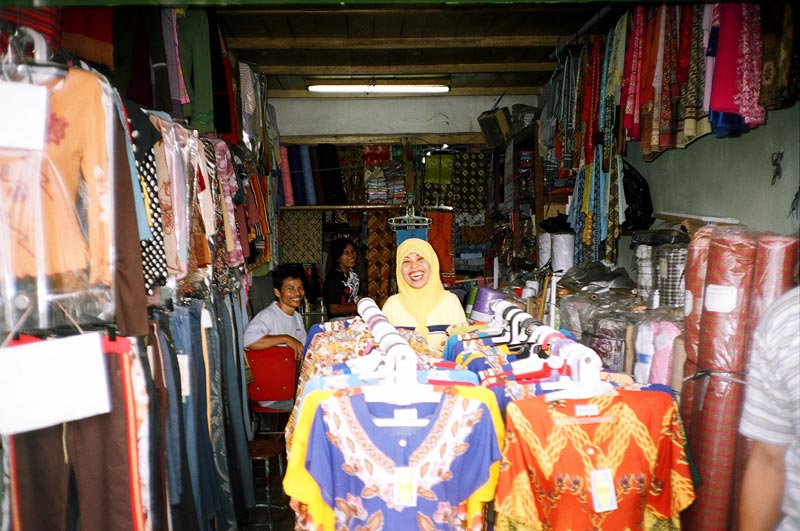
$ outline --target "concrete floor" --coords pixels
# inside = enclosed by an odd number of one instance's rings
[[[271,459],[270,464],[270,487],[272,505],[277,505],[283,508],[272,507],[269,511],[266,507],[257,507],[251,510],[248,519],[240,529],[244,531],[252,531],[269,529],[267,523],[271,512],[272,527],[273,531],[292,531],[294,527],[294,513],[288,506],[288,500],[285,496],[281,487],[281,480],[279,467],[276,459]],[[266,500],[266,479],[264,475],[264,461],[254,461],[253,464],[255,480],[256,504],[263,504]]]

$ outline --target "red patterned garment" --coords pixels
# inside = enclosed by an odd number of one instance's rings
[[[662,149],[675,147],[675,136],[677,128],[677,106],[680,96],[680,91],[677,77],[678,67],[678,36],[676,7],[665,7],[665,26],[663,36],[664,45],[663,56],[663,67],[659,115],[659,147]]]
[[[646,391],[619,390],[593,398],[564,400],[548,403],[543,395],[510,403],[507,408],[506,441],[495,500],[498,531],[556,529],[602,529],[606,530],[676,528],[679,513],[694,501],[694,491],[684,448],[684,438],[676,405],[668,393]],[[598,505],[607,510],[597,511]]]
[[[766,117],[766,110],[759,103],[763,54],[762,55],[763,44],[761,30],[761,16],[760,5],[755,3],[736,4],[741,6],[742,18],[742,30],[739,42],[739,52],[737,58],[737,91],[734,97],[734,102],[738,104],[739,113],[750,128],[763,124]]]
[[[391,159],[391,146],[387,145],[364,145],[364,164],[367,166],[379,165]]]
[[[644,41],[646,24],[644,6],[637,6],[634,11],[632,29],[628,50],[626,54],[626,61],[623,85],[623,96],[620,101],[624,109],[623,127],[627,130],[627,136],[629,140],[637,141],[640,137],[639,121],[640,97],[639,87],[642,70],[642,64],[644,57]]]

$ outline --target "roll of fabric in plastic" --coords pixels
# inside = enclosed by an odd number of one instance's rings
[[[545,267],[551,259],[552,253],[552,235],[547,232],[540,232],[537,236],[537,244],[538,266],[540,269]]]
[[[703,332],[700,336],[698,347],[698,370],[703,376],[695,381],[690,447],[703,482],[696,490],[696,502],[681,516],[685,528],[695,531],[726,531],[730,528],[733,494],[736,439],[744,394],[744,386],[748,324],[757,239],[755,231],[745,226],[718,227],[712,234],[708,257],[708,266],[700,328]]]
[[[554,272],[565,272],[573,266],[574,254],[574,244],[575,234],[564,233],[566,234],[554,234],[552,237],[552,260],[553,264],[552,268]]]
[[[308,145],[300,145],[300,152],[301,165],[305,194],[306,204],[313,206],[317,205],[316,193],[314,179],[312,171],[310,152]]]
[[[800,240],[796,237],[771,233],[761,233],[758,238],[755,261],[753,286],[751,297],[748,324],[748,346],[745,353],[749,354],[754,331],[764,312],[771,304],[793,286],[793,274],[799,258]],[[740,493],[743,474],[752,451],[753,441],[737,433],[734,493]],[[739,497],[737,495],[734,506],[734,514],[738,514]]]
[[[792,276],[798,260],[799,241],[797,237],[788,236],[771,233],[762,233],[759,237],[757,244],[754,273],[753,288],[751,296],[749,328],[748,336],[752,338],[752,333],[766,308],[793,286]]]
[[[700,319],[702,314],[703,298],[708,261],[708,254],[713,226],[704,226],[697,231],[688,247],[685,286],[684,311],[684,346],[686,354],[683,370],[684,381],[680,395],[680,406],[681,412],[687,432],[691,430],[691,419],[695,381],[687,378],[696,374],[697,370],[697,346],[699,341]]]
[[[654,247],[650,245],[642,244],[636,246],[635,251],[636,268],[637,274],[636,280],[637,284],[637,296],[641,299],[647,301],[654,287],[654,272],[653,253]]]
[[[281,146],[280,150],[281,160],[281,177],[284,199],[284,204],[287,206],[294,206],[294,195],[292,189],[291,175],[289,166],[288,147],[286,146]]]
[[[670,307],[683,307],[685,302],[685,272],[687,256],[687,246],[680,244],[665,244],[657,247],[657,264],[658,286],[660,297],[660,305]]]

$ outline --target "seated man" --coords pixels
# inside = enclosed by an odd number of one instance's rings
[[[288,264],[282,264],[273,271],[272,275],[274,292],[277,300],[254,316],[247,325],[244,332],[244,345],[247,350],[261,350],[278,345],[286,345],[294,350],[295,358],[299,360],[302,358],[304,344],[307,336],[302,317],[297,310],[303,301],[305,293],[303,282],[304,272],[302,268],[296,265]],[[271,402],[260,403],[261,406],[279,409],[292,409],[292,400],[285,403]]]

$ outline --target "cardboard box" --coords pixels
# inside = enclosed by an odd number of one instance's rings
[[[510,137],[512,133],[512,124],[510,114],[507,106],[490,111],[483,112],[478,118],[479,124],[486,142],[489,147],[496,147],[505,143]]]

